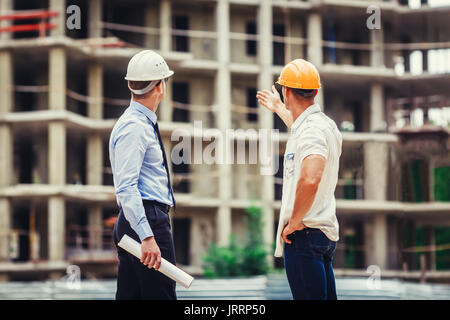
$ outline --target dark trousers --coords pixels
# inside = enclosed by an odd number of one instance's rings
[[[332,262],[336,246],[336,242],[329,240],[320,229],[307,228],[289,235],[287,238],[293,242],[290,244],[284,243],[284,260],[287,277],[294,300],[302,300],[306,299],[315,300],[337,300],[334,274],[332,266]]]
[[[118,243],[124,234],[126,234],[135,240],[140,242],[138,235],[133,230],[123,214],[121,209],[114,228],[114,241],[116,245],[119,259],[117,284],[116,299],[119,300],[139,299],[154,300],[176,300],[176,293],[175,291],[176,283],[172,280],[153,268],[151,269],[141,263],[139,259],[117,246]],[[147,218],[154,234],[155,239],[160,249],[162,257],[175,265],[175,253],[169,218],[167,209],[162,206],[150,202],[144,201],[144,206]]]

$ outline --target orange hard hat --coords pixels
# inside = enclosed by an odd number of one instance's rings
[[[317,89],[321,88],[320,77],[318,72],[315,66],[311,63],[303,59],[295,59],[286,65],[281,72],[281,73],[277,82],[279,84],[290,88],[307,89]]]

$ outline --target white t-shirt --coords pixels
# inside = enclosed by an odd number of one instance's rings
[[[303,222],[307,227],[320,229],[331,241],[339,241],[339,225],[336,216],[336,203],[334,193],[338,179],[339,159],[342,149],[342,136],[333,120],[321,112],[319,104],[314,104],[307,108],[294,122],[291,127],[291,133],[288,139],[284,159],[284,164],[282,198],[280,217],[276,239],[275,257],[283,257],[283,240],[280,235],[292,214],[296,193],[296,189],[300,176],[302,160],[309,155],[315,154],[323,156],[326,160],[324,171],[312,206],[305,216]]]

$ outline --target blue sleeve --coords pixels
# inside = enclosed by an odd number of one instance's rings
[[[145,131],[144,127],[138,123],[132,122],[127,122],[119,131],[114,142],[114,148],[115,168],[114,173],[115,177],[116,197],[122,208],[125,217],[139,237],[141,241],[150,236],[154,236],[146,217],[141,195],[138,189],[138,181],[140,172],[147,146]]]

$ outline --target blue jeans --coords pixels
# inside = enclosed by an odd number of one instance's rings
[[[290,244],[284,243],[284,260],[286,272],[291,291],[294,299],[299,300],[309,299],[316,300],[337,300],[334,274],[332,266],[332,262],[336,246],[336,242],[329,240],[325,234],[319,229],[307,228],[288,235],[288,239],[293,243]]]

